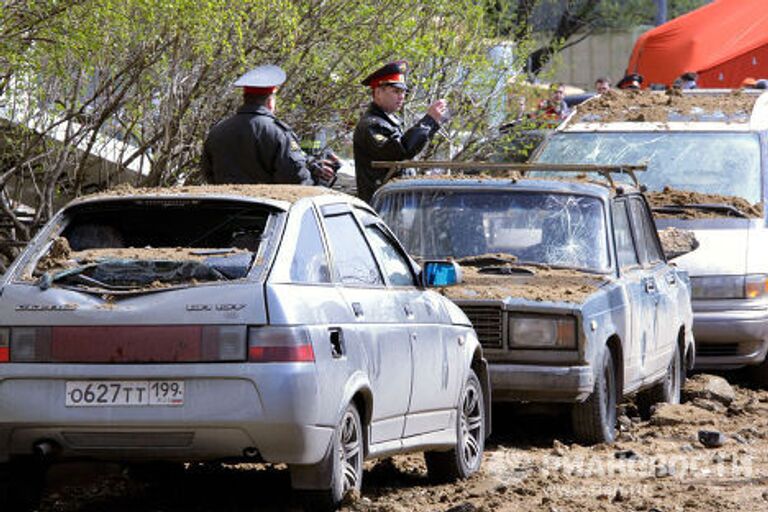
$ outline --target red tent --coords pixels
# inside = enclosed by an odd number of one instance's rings
[[[768,0],[716,0],[707,5],[644,33],[635,44],[627,70],[644,76],[644,86],[654,83],[669,85],[685,71],[699,72],[698,87],[739,87],[745,78],[768,78]]]

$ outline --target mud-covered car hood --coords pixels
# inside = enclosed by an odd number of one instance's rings
[[[565,302],[579,304],[583,303],[607,282],[606,276],[568,269],[530,268],[531,273],[517,273],[508,275],[493,273],[482,273],[472,267],[463,267],[462,283],[458,285],[439,289],[442,294],[453,300],[497,300],[514,299],[538,302]]]

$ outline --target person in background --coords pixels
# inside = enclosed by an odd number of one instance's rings
[[[603,94],[611,90],[611,81],[609,77],[600,77],[595,80],[595,90],[597,94]]]
[[[565,101],[565,88],[563,84],[559,83],[554,83],[550,88],[550,97],[539,103],[538,110],[538,118],[549,118],[558,121],[565,119],[570,113],[570,109]]]
[[[276,65],[262,65],[251,70],[235,81],[234,86],[243,88],[243,104],[235,114],[215,125],[210,131],[204,143],[202,159],[202,172],[207,182],[214,184],[294,184],[311,185],[321,182],[330,183],[335,175],[333,158],[338,161],[334,155],[324,160],[309,158],[300,148],[298,138],[291,128],[275,116],[277,88],[286,80],[285,72]]]
[[[446,114],[447,104],[444,99],[439,99],[429,106],[426,113],[416,124],[405,132],[402,126],[402,122],[395,114],[403,107],[407,90],[405,79],[408,66],[406,61],[397,61],[386,64],[370,74],[362,81],[362,85],[370,87],[372,100],[367,109],[357,124],[353,135],[353,146],[358,197],[369,203],[375,191],[383,184],[389,169],[374,169],[370,163],[374,161],[395,161],[411,159],[422,150],[437,131]]]
[[[684,72],[681,76],[677,78],[673,84],[673,88],[676,89],[685,90],[696,89],[697,85],[696,81],[698,76],[696,72]]]
[[[617,88],[625,90],[640,90],[643,79],[642,75],[635,73],[627,73],[617,84]]]

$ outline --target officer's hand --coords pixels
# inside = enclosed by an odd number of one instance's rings
[[[334,169],[330,160],[318,160],[313,167],[312,172],[313,176],[317,181],[326,182],[331,182],[334,178],[336,173]]]
[[[444,118],[447,111],[447,101],[444,99],[439,99],[429,106],[426,114],[433,118],[438,123],[442,122]]]

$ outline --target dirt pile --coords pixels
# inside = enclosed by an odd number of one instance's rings
[[[440,293],[453,300],[472,299],[503,299],[510,297],[539,301],[547,301],[581,303],[598,289],[604,282],[604,278],[594,274],[572,270],[525,266],[510,266],[509,271],[514,273],[508,275],[493,273],[481,273],[476,267],[466,265],[462,267],[462,284],[438,289]]]
[[[287,185],[211,185],[147,188],[135,188],[126,184],[122,184],[109,190],[84,197],[85,198],[120,197],[141,196],[167,196],[190,195],[237,195],[291,202],[307,197],[312,197],[320,195],[346,195],[341,192],[323,187],[317,186]]]
[[[763,207],[761,203],[753,205],[741,197],[715,194],[708,194],[665,187],[661,192],[646,192],[645,194],[652,208],[662,208],[668,206],[683,207],[680,211],[668,212],[655,211],[654,216],[661,218],[679,218],[688,219],[734,217],[741,216],[736,212],[730,211],[726,208],[719,210],[704,210],[685,206],[696,205],[722,205],[735,208],[739,212],[750,218],[763,218]]]
[[[596,122],[600,123],[619,122],[651,122],[664,123],[676,120],[699,120],[704,117],[719,116],[730,122],[747,122],[757,97],[745,94],[739,91],[730,92],[726,94],[698,95],[682,94],[678,91],[659,92],[655,91],[634,91],[612,90],[577,106],[572,122]]]
[[[669,259],[673,259],[688,253],[698,248],[699,244],[693,231],[686,230],[670,227],[658,231],[659,236],[664,252]]]
[[[95,262],[106,260],[168,261],[202,261],[213,256],[229,256],[250,253],[246,250],[234,248],[222,249],[188,248],[184,247],[162,248],[147,247],[143,248],[111,248],[91,249],[80,251],[72,251],[66,237],[57,237],[52,243],[49,252],[40,260],[33,275],[39,275],[46,272],[56,272]]]

